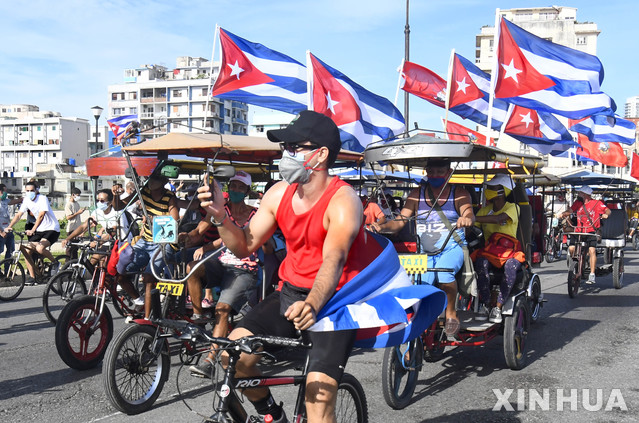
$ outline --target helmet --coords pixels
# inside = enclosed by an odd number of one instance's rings
[[[172,164],[166,164],[160,169],[159,174],[160,175],[166,178],[173,179],[178,177],[179,173],[179,166]]]

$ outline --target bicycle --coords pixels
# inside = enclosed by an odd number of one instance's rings
[[[69,260],[61,271],[49,280],[42,294],[43,310],[45,315],[50,322],[55,325],[62,309],[74,298],[81,295],[85,295],[89,292],[93,292],[95,287],[93,285],[87,290],[87,280],[91,280],[95,267],[89,259],[88,249],[94,240],[88,239],[68,243],[70,245],[78,248],[79,254],[77,260]]]
[[[5,301],[9,301],[18,297],[23,290],[26,284],[26,276],[24,268],[20,261],[22,257],[24,240],[27,236],[25,232],[14,231],[15,236],[21,239],[18,246],[11,258],[6,258],[0,262],[0,300]],[[45,261],[43,256],[34,252],[31,257],[34,261],[37,278],[33,283],[41,283],[50,279],[53,272],[61,268],[69,257],[65,255],[61,255],[57,256],[55,262]]]
[[[558,225],[550,228],[550,233],[544,236],[544,250],[546,262],[550,263],[556,260],[560,260],[561,258],[563,247],[563,241],[564,231],[562,225]]]
[[[103,381],[108,398],[115,408],[127,414],[138,414],[149,409],[157,399],[168,377],[170,362],[170,349],[167,338],[172,336],[191,345],[200,344],[193,356],[209,353],[211,343],[217,345],[216,355],[216,368],[224,370],[220,381],[212,377],[210,387],[215,393],[213,415],[205,418],[207,422],[255,422],[264,421],[260,416],[250,415],[244,407],[239,390],[270,386],[299,385],[292,422],[306,422],[305,405],[305,382],[308,369],[308,357],[300,375],[288,376],[265,376],[245,378],[235,378],[236,366],[242,353],[253,354],[275,357],[261,348],[268,346],[310,350],[311,345],[300,339],[285,338],[270,336],[250,336],[234,340],[212,337],[201,327],[187,322],[154,317],[162,315],[158,289],[152,293],[152,317],[148,323],[132,325],[120,333],[109,348],[105,360]],[[338,386],[336,412],[338,422],[354,422],[363,423],[368,421],[368,409],[364,391],[358,380],[346,372]],[[228,359],[225,367],[221,365],[222,352],[226,352]],[[163,284],[163,289],[171,290],[173,285],[182,286],[178,284]]]
[[[575,298],[578,293],[580,285],[582,279],[585,279],[590,272],[589,257],[589,250],[588,246],[589,242],[597,238],[597,234],[593,233],[589,233],[574,232],[566,234],[574,237],[575,243],[574,241],[575,247],[573,253],[568,255],[568,293],[571,298]]]

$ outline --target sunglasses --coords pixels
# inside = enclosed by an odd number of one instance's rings
[[[280,148],[282,152],[287,151],[289,154],[294,155],[299,151],[306,150],[310,151],[319,148],[318,144],[308,143],[310,144],[291,143],[280,143]]]

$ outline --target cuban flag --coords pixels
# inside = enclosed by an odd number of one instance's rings
[[[470,129],[457,123],[450,121],[445,121],[445,129],[448,139],[455,141],[469,142],[494,147],[495,145],[493,138],[490,138],[489,142],[487,143],[486,135]]]
[[[618,116],[600,115],[594,115],[579,121],[571,121],[570,130],[586,135],[590,141],[597,142],[614,142],[632,145],[635,143],[636,131],[636,125],[631,121],[623,119]]]
[[[307,108],[307,96],[306,67],[290,57],[259,44],[248,41],[220,28],[219,31],[222,50],[222,58],[220,71],[212,90],[212,97],[235,100],[267,108],[295,114]]]
[[[487,126],[490,86],[490,76],[486,73],[482,71],[473,63],[458,54],[454,54],[451,85],[451,93],[449,101],[449,110],[462,117],[470,120],[484,126]],[[493,104],[493,112],[491,125],[492,129],[499,131],[506,119],[509,104],[502,100],[494,99]]]
[[[138,121],[138,115],[123,115],[106,121],[108,125],[114,135],[115,140],[115,144],[119,144],[122,138],[126,133],[128,129],[132,127],[133,123]]]
[[[382,348],[401,344],[417,337],[426,330],[444,310],[447,300],[444,292],[430,285],[413,285],[401,265],[395,249],[388,239],[372,234],[384,250],[371,264],[337,291],[317,315],[317,322],[308,330],[315,331],[328,331],[358,329],[355,346],[365,348]]]
[[[325,64],[309,52],[308,57],[308,65],[312,72],[312,110],[324,114],[332,119],[339,128],[342,143],[342,147],[348,150],[362,152],[369,143],[384,140],[390,140],[405,131],[405,121],[398,109],[388,100],[365,89],[351,80],[339,71]]]
[[[549,113],[534,110],[515,105],[513,105],[508,120],[504,129],[504,133],[533,148],[543,154],[557,155],[569,150],[572,147],[579,146],[573,140],[573,138],[564,125],[560,122],[558,118]]]
[[[613,100],[599,89],[604,76],[602,64],[597,57],[543,39],[532,34],[502,18],[498,46],[498,67],[496,77],[495,96],[524,107],[553,113],[573,119],[578,119],[598,113],[612,114],[616,108]]]

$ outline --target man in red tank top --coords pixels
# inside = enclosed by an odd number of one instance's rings
[[[270,141],[281,143],[283,154],[279,170],[284,180],[267,191],[257,212],[246,228],[241,229],[230,223],[223,206],[222,193],[217,184],[200,188],[199,197],[227,247],[239,257],[245,257],[265,243],[279,226],[286,239],[287,255],[279,270],[279,289],[256,306],[229,336],[234,339],[253,334],[265,334],[294,337],[296,330],[305,331],[316,322],[318,313],[334,293],[366,267],[381,251],[381,245],[363,230],[363,214],[361,202],[353,189],[339,178],[329,176],[328,169],[334,162],[341,147],[339,132],[334,122],[324,115],[311,111],[304,111],[286,128],[267,132]],[[333,421],[337,387],[355,339],[354,329],[331,332],[308,332],[313,343],[306,385],[306,405],[309,422]],[[276,422],[287,421],[281,407],[276,404],[267,388],[246,390],[245,394],[261,415],[271,414]],[[250,377],[260,374],[256,365],[261,357],[244,355],[241,360],[244,364],[238,367],[237,377]]]

